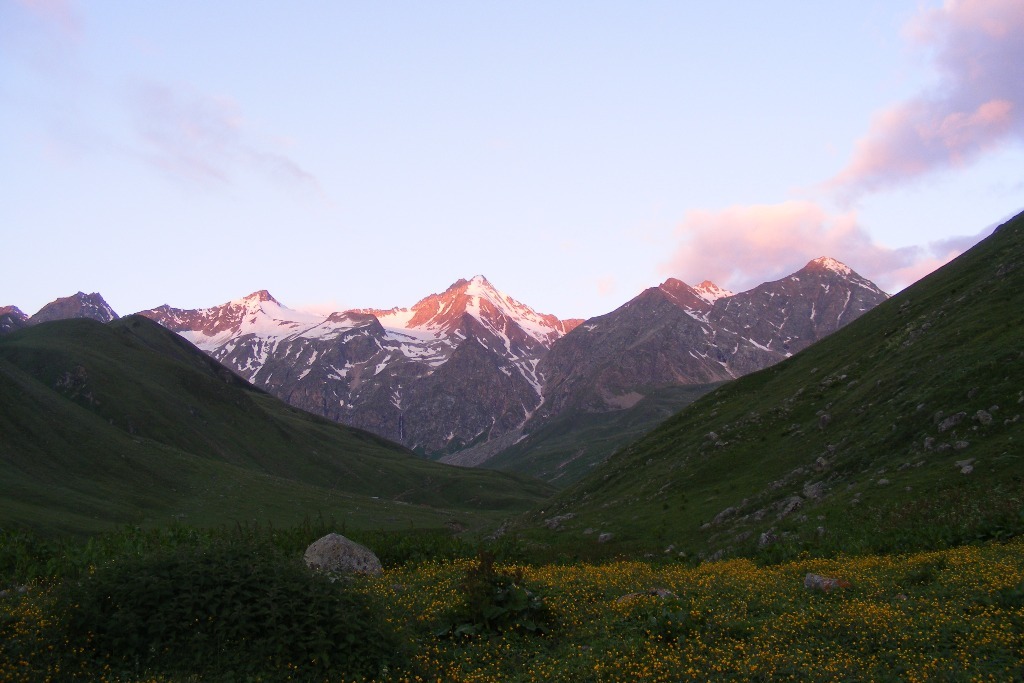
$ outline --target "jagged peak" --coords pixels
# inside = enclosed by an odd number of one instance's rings
[[[262,289],[251,293],[240,298],[232,300],[223,305],[228,307],[243,306],[248,308],[259,307],[261,304],[269,302],[283,307],[283,305],[270,294],[268,290]],[[221,308],[219,306],[214,308]]]
[[[822,256],[811,261],[804,268],[808,270],[827,270],[844,276],[853,274],[853,270],[849,267],[841,262],[831,257],[826,256]]]
[[[670,277],[658,286],[662,289],[671,290],[678,289],[684,287],[690,288],[690,285],[674,277]]]
[[[711,303],[719,299],[733,296],[734,292],[721,287],[715,283],[709,280],[705,280],[693,288],[702,298]]]
[[[268,290],[262,289],[243,297],[242,301],[254,301],[265,302],[267,301],[275,303],[280,303],[270,294]]]

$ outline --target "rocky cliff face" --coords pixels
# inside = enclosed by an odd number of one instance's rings
[[[5,306],[0,308],[0,334],[6,334],[27,326],[28,316],[24,313],[16,306]]]
[[[59,298],[45,306],[28,320],[28,324],[35,324],[55,320],[78,318],[89,318],[104,322],[109,322],[118,318],[118,316],[98,293],[85,294],[81,291],[71,296]]]
[[[542,380],[535,368],[552,343],[581,321],[561,321],[553,316],[540,314],[495,289],[486,279],[479,275],[469,280],[460,280],[443,292],[425,297],[412,307],[386,310],[360,309],[320,317],[285,308],[265,291],[214,308],[188,311],[164,306],[142,313],[177,332],[255,384],[299,407],[352,426],[364,428],[430,455],[447,453],[503,435],[523,424],[540,403]]]
[[[28,326],[50,321],[77,318],[89,318],[104,322],[115,320],[119,317],[107,303],[99,293],[86,294],[79,292],[71,296],[59,298],[47,304],[32,316],[28,316],[19,308],[13,305],[0,307],[0,335],[7,334]]]
[[[545,378],[544,404],[532,424],[536,425],[569,409],[595,413],[627,407],[642,399],[645,387],[672,384],[699,384],[730,379],[774,364],[843,326],[888,297],[883,291],[836,260],[821,257],[790,276],[734,295],[706,281],[696,289],[674,279],[649,289],[611,313],[588,320],[556,343],[537,368]]]

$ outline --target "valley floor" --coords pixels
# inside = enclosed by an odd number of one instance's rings
[[[396,680],[499,681],[850,680],[1021,680],[1024,675],[1024,542],[900,556],[805,560],[763,568],[743,559],[706,564],[694,568],[623,562],[601,565],[522,567],[524,583],[546,597],[553,626],[545,637],[511,633],[492,639],[453,641],[427,637],[431,629],[460,598],[459,579],[467,564],[432,564],[396,570],[364,587],[417,644],[411,670]],[[838,579],[850,585],[827,592],[804,587],[808,572]]]
[[[470,559],[417,562],[398,566],[375,578],[363,577],[351,585],[397,633],[402,652],[379,674],[379,681],[572,681],[789,680],[1021,680],[1024,676],[1024,539],[1014,541],[905,555],[802,560],[764,567],[742,558],[693,566],[622,561],[597,565],[495,566],[489,586],[504,586],[504,593],[491,595],[482,607],[493,630],[466,615],[467,586],[482,574],[479,561]],[[64,680],[64,674],[53,668],[51,617],[41,611],[46,590],[30,588],[28,595],[0,598],[0,679],[14,681]],[[300,663],[284,672],[269,671],[248,680],[305,680]],[[841,580],[828,592],[804,586],[808,573]],[[106,671],[83,671],[83,676],[100,674],[108,680],[140,680]],[[478,635],[456,636],[461,614],[463,629]],[[158,675],[144,680],[188,680]],[[345,680],[343,673],[328,680]]]

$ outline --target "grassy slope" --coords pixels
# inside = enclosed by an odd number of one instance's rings
[[[559,487],[565,487],[581,479],[618,449],[637,440],[664,420],[718,385],[686,385],[644,390],[645,397],[630,409],[598,413],[576,413],[560,415],[518,443],[504,450],[483,465],[488,468],[533,476]]]
[[[702,398],[524,520],[527,535],[571,553],[595,555],[644,550],[662,552],[669,546],[701,554],[754,552],[763,533],[780,539],[770,549],[885,550],[949,544],[1020,529],[1024,470],[1024,325],[1024,213],[964,255],[835,334],[781,364],[737,380]],[[541,526],[543,519],[574,513],[555,532]],[[959,425],[940,431],[942,420],[963,411]],[[956,463],[973,458],[969,475]],[[601,532],[614,534],[610,542],[595,542]],[[800,506],[786,514],[787,500]]]
[[[403,448],[362,431],[347,428],[289,407],[245,383],[183,340],[144,318],[134,316],[106,325],[89,320],[62,321],[35,326],[0,339],[0,521],[62,531],[90,531],[123,523],[161,523],[175,519],[203,525],[248,520],[288,523],[323,512],[363,527],[439,526],[452,519],[471,525],[484,523],[501,514],[521,510],[550,494],[550,488],[538,482],[500,473],[449,467],[421,460]]]

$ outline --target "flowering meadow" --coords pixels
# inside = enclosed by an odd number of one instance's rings
[[[623,561],[598,564],[542,565],[496,564],[481,583],[481,560],[468,558],[409,562],[386,570],[383,575],[334,584],[368,604],[397,644],[392,656],[378,662],[375,674],[351,677],[342,658],[325,671],[300,660],[251,670],[234,680],[365,680],[435,682],[543,681],[856,680],[947,681],[1024,679],[1024,541],[1015,541],[904,555],[801,559],[764,567],[744,558],[694,565]],[[83,680],[158,681],[224,680],[224,672],[182,673],[154,668],[130,671],[131,662],[88,653],[88,643],[62,641],[61,615],[52,613],[55,585],[44,582],[0,598],[0,679],[7,681]],[[840,585],[828,591],[804,587],[807,574],[839,579]],[[481,585],[485,603],[473,613],[465,605]],[[489,587],[498,587],[501,600],[486,598]]]

